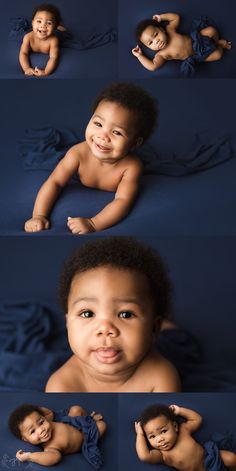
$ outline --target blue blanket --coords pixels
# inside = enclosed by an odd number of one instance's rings
[[[217,48],[215,41],[209,37],[201,35],[200,32],[203,29],[209,26],[213,25],[215,26],[213,21],[207,17],[201,16],[193,21],[191,27],[190,35],[192,39],[192,46],[195,54],[189,57],[181,63],[181,72],[186,76],[193,75],[195,71],[198,62],[202,62]]]
[[[96,423],[91,416],[68,416],[68,410],[62,410],[60,411],[54,411],[54,422],[60,422],[71,425],[79,430],[83,433],[84,439],[82,446],[82,453],[86,460],[96,469],[100,469],[103,463],[102,457],[99,449],[97,445],[99,438],[99,432]]]
[[[229,468],[226,467],[222,461],[218,450],[236,451],[235,439],[232,434],[228,433],[224,433],[215,432],[212,436],[210,440],[205,443],[204,444],[205,451],[204,462],[207,471],[227,471]]]
[[[55,34],[59,39],[61,47],[74,49],[79,51],[98,47],[117,40],[117,31],[110,27],[103,31],[98,31],[96,27],[86,28],[84,27],[80,33],[80,37],[76,38],[68,31],[60,31],[56,30]],[[30,23],[27,18],[19,17],[12,17],[9,22],[9,38],[21,42],[25,34],[31,31],[31,27]]]
[[[169,176],[182,176],[206,170],[222,163],[232,158],[235,154],[230,135],[221,133],[217,130],[205,129],[197,131],[193,135],[185,136],[174,151],[165,153],[160,155],[157,150],[152,148],[148,145],[144,145],[138,153],[144,164],[144,174],[161,174]],[[80,141],[74,133],[67,129],[56,129],[52,127],[35,129],[31,128],[26,130],[26,137],[21,138],[18,144],[18,151],[19,155],[23,160],[23,165],[26,170],[53,170],[62,157],[64,156],[69,147]]]

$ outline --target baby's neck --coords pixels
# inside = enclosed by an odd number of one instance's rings
[[[96,372],[92,368],[81,366],[82,378],[86,391],[105,392],[117,392],[122,391],[129,390],[129,383],[131,382],[134,375],[136,371],[140,364],[133,366],[126,370],[118,373],[109,375]]]

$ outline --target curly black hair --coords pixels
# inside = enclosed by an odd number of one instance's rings
[[[37,406],[30,404],[23,404],[15,409],[10,415],[9,417],[8,424],[9,429],[13,435],[17,438],[21,439],[22,438],[20,428],[20,426],[25,419],[27,417],[34,412],[38,412],[41,416],[42,414],[42,410]]]
[[[161,257],[158,252],[140,242],[136,239],[132,237],[122,236],[114,236],[110,237],[98,239],[86,243],[76,250],[66,262],[61,276],[59,290],[60,299],[63,310],[67,312],[69,295],[72,281],[76,275],[98,267],[109,266],[141,273],[146,277],[150,292],[150,295],[154,305],[154,316],[162,319],[167,318],[170,312],[172,289],[172,285],[169,278],[167,269]]]
[[[119,104],[135,114],[136,118],[137,134],[138,137],[142,137],[144,141],[148,139],[152,133],[156,125],[159,112],[158,105],[154,97],[153,97],[142,87],[130,82],[115,82],[105,87],[96,98],[92,108],[93,114],[101,101],[115,102]]]
[[[135,37],[140,46],[142,43],[140,40],[140,38],[145,29],[149,27],[150,26],[157,27],[165,30],[165,26],[166,22],[158,22],[158,21],[154,19],[149,18],[143,20],[138,23],[135,29]]]
[[[167,405],[163,404],[156,404],[149,406],[141,413],[140,422],[142,428],[151,420],[161,416],[165,417],[172,422],[176,422],[176,416],[173,411],[173,410],[168,407]]]
[[[32,20],[33,20],[37,12],[41,11],[45,11],[52,14],[55,26],[55,28],[57,28],[61,22],[61,14],[58,8],[55,6],[51,4],[48,4],[44,3],[46,4],[41,4],[36,7],[35,8],[32,14]]]

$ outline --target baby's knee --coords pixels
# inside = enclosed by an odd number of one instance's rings
[[[86,414],[85,410],[80,406],[76,405],[74,406],[72,406],[69,410],[69,414],[67,415],[72,416],[85,416]]]
[[[107,427],[105,422],[102,420],[100,420],[96,422],[97,428],[98,428],[100,437],[105,433]]]
[[[200,31],[200,34],[204,36],[207,36],[212,38],[218,36],[218,32],[216,28],[212,26],[209,26],[205,28]]]

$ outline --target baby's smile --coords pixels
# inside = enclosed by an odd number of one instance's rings
[[[98,361],[102,363],[108,363],[110,364],[119,361],[121,355],[121,351],[117,349],[113,348],[110,348],[102,347],[95,350],[94,351],[94,352]]]

